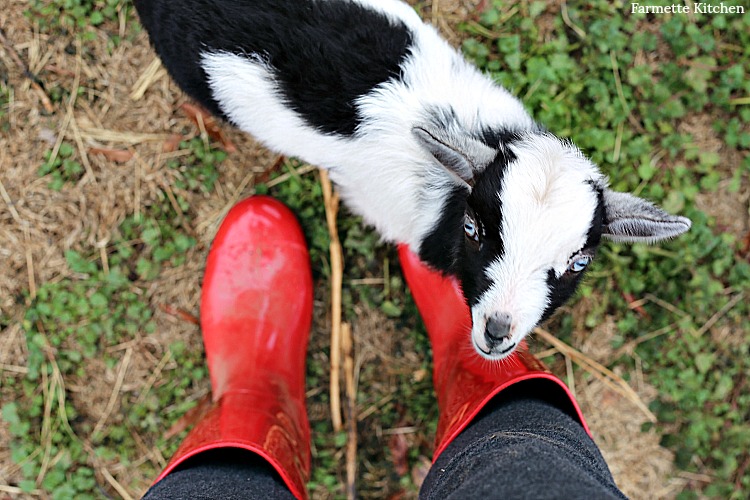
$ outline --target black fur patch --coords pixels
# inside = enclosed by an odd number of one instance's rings
[[[590,185],[596,194],[597,198],[597,206],[587,234],[587,239],[584,245],[584,249],[592,249],[595,251],[598,247],[601,240],[603,228],[606,221],[606,213],[605,209],[603,188],[591,182]]]
[[[506,148],[500,150],[494,161],[477,177],[476,182],[468,201],[468,205],[482,229],[482,237],[480,247],[464,244],[460,261],[459,278],[462,283],[465,296],[470,306],[474,306],[493,283],[488,279],[485,271],[491,263],[504,256],[505,248],[501,235],[503,227],[502,216],[502,182],[508,164],[516,159],[515,155]],[[513,140],[504,130],[495,139],[495,146],[504,139]],[[498,138],[502,133],[503,139]]]
[[[354,104],[355,99],[369,92],[380,83],[400,77],[400,67],[412,43],[412,35],[403,23],[392,24],[384,15],[352,2],[339,1],[219,0],[134,0],[139,16],[166,68],[180,87],[216,115],[225,117],[213,98],[200,62],[200,53],[210,51],[225,51],[237,54],[258,54],[275,69],[282,93],[289,106],[314,127],[325,133],[352,135],[359,122]]]
[[[544,312],[540,322],[544,321],[548,318],[573,295],[585,272],[575,273],[564,273],[561,277],[557,277],[552,269],[549,269],[546,282],[549,292],[548,298],[549,302]],[[602,188],[591,183],[591,187],[596,193],[598,202],[587,235],[587,239],[581,251],[589,255],[593,258],[600,243],[605,214],[603,194]]]
[[[479,174],[475,177],[472,192],[468,195],[465,187],[456,186],[451,192],[438,222],[433,230],[423,242],[420,251],[420,258],[434,267],[448,274],[456,275],[461,283],[465,297],[470,306],[475,305],[481,296],[492,284],[485,274],[485,270],[491,263],[504,255],[504,245],[501,238],[502,222],[501,190],[503,177],[509,163],[517,158],[508,148],[499,148],[500,150],[494,160]],[[513,131],[503,130],[482,132],[482,139],[490,146],[498,148],[501,143],[507,145],[519,139],[519,135]],[[481,236],[479,247],[467,240],[463,228],[465,215],[468,210],[478,225]]]
[[[463,186],[455,185],[448,195],[440,217],[430,234],[422,241],[419,253],[420,259],[429,264],[434,268],[448,274],[453,275],[457,274],[456,267],[465,239],[463,225],[467,202],[467,189]]]

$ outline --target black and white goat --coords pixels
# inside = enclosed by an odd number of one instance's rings
[[[638,197],[608,190],[606,177],[570,142],[559,139],[534,122],[518,100],[467,62],[406,4],[395,0],[134,0],[141,19],[168,72],[186,92],[216,114],[223,117],[277,151],[328,169],[348,206],[378,230],[386,240],[407,244],[432,266],[459,279],[473,316],[473,347],[488,360],[508,357],[521,340],[572,295],[602,236],[621,242],[654,242],[685,233],[692,223],[684,217],[672,216]]]

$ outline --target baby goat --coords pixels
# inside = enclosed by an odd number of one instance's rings
[[[511,354],[521,340],[572,295],[603,236],[618,242],[656,242],[688,231],[691,220],[672,215],[633,195],[611,191],[603,174],[570,142],[559,139],[534,122],[518,100],[467,62],[406,4],[395,0],[134,0],[141,20],[169,73],[190,96],[273,149],[328,169],[348,206],[378,230],[386,240],[408,244],[429,266],[458,278],[472,313],[472,342],[477,351],[487,359],[501,359]]]

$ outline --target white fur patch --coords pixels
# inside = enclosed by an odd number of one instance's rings
[[[485,271],[493,285],[485,292],[472,310],[473,323],[472,336],[475,345],[485,353],[490,351],[485,339],[486,319],[496,313],[506,313],[512,316],[511,337],[486,357],[499,359],[511,353],[498,353],[511,345],[517,345],[540,320],[548,304],[547,272],[551,267],[558,278],[566,271],[570,257],[584,245],[598,201],[589,181],[603,182],[602,176],[598,169],[575,148],[552,136],[535,136],[533,142],[527,141],[511,146],[518,159],[509,165],[503,180],[502,197],[502,229],[501,236],[505,250],[503,257],[492,263]]]
[[[451,180],[431,163],[411,135],[411,121],[409,113],[391,112],[389,119],[367,118],[368,126],[351,138],[321,133],[309,125],[296,113],[284,104],[272,71],[259,59],[221,52],[204,54],[203,63],[214,97],[231,121],[270,148],[285,155],[298,157],[312,164],[328,169],[349,208],[363,216],[387,240],[407,243],[415,249],[442,209],[441,196],[450,185]],[[427,185],[435,186],[435,190],[426,190]]]

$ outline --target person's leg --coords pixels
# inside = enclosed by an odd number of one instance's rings
[[[205,452],[186,461],[152,487],[143,498],[146,500],[203,499],[244,500],[293,499],[294,497],[277,472],[267,461],[257,455],[242,449],[218,449]]]
[[[309,330],[312,316],[312,278],[305,240],[294,214],[281,203],[269,197],[258,196],[241,201],[225,217],[209,252],[202,288],[201,325],[212,389],[213,405],[188,434],[148,494],[149,498],[231,498],[232,491],[247,499],[254,490],[260,492],[256,498],[274,498],[261,493],[269,488],[299,498],[307,498],[306,486],[310,471],[310,432],[305,405],[305,365]],[[182,497],[182,492],[192,492],[201,487],[200,497],[195,492]]]
[[[420,499],[457,499],[528,498],[592,499],[625,498],[616,486],[609,470],[598,448],[577,419],[561,409],[558,402],[541,396],[549,387],[547,381],[527,380],[505,390],[497,396],[472,420],[471,424],[452,441],[436,459],[420,490]]]
[[[480,357],[470,345],[471,317],[457,282],[429,269],[407,247],[399,248],[402,269],[426,327],[433,350],[433,381],[438,400],[439,412],[433,467],[423,485],[421,495],[426,498],[593,498],[623,497],[614,484],[607,467],[593,441],[579,407],[564,383],[522,347],[511,356],[499,362],[490,362]]]

